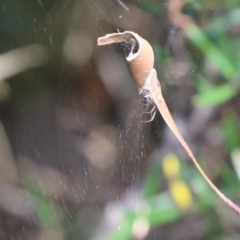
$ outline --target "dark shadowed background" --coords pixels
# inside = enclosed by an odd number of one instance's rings
[[[158,114],[152,122],[146,122],[149,116],[135,86],[126,62],[123,47],[116,45],[97,47],[97,38],[111,32],[134,31],[149,41],[155,52],[155,65],[166,101],[181,132],[209,177],[227,196],[240,206],[240,138],[239,134],[240,92],[240,2],[233,0],[214,1],[146,0],[121,1],[117,0],[1,0],[0,5],[0,239],[7,240],[74,240],[122,240],[126,239],[167,240],[191,240],[199,239],[240,240],[240,218],[222,202],[209,188],[190,161],[179,143]],[[194,28],[188,27],[189,21]]]

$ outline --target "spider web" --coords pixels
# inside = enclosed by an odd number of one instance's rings
[[[124,213],[126,209],[136,213],[141,206],[141,194],[143,182],[154,159],[151,155],[161,139],[161,119],[158,115],[153,124],[144,123],[146,116],[143,117],[144,105],[139,97],[124,57],[124,51],[118,46],[96,47],[96,38],[112,32],[129,30],[137,32],[154,44],[161,43],[165,52],[169,53],[176,29],[163,26],[160,22],[166,12],[166,2],[151,0],[147,1],[91,0],[67,0],[53,1],[40,0],[30,1],[24,0],[20,2],[2,1],[1,6],[1,30],[2,34],[0,47],[4,64],[1,71],[3,94],[0,116],[4,127],[2,134],[6,147],[8,163],[4,163],[1,172],[8,172],[5,182],[7,198],[13,198],[20,202],[14,209],[13,203],[7,205],[1,204],[7,199],[0,197],[2,223],[6,216],[10,221],[1,225],[0,238],[5,239],[31,239],[37,237],[44,239],[106,239],[112,231],[121,227]],[[140,239],[149,233],[149,226],[144,222],[142,231],[138,226],[134,233],[135,239]],[[148,239],[160,239],[153,232]],[[173,78],[165,75],[165,82]],[[182,102],[181,106],[186,108],[186,102]]]

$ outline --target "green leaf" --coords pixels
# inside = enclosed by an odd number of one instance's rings
[[[156,196],[148,201],[151,210],[146,216],[149,221],[151,225],[161,225],[176,221],[177,220],[181,217],[182,213],[177,207],[172,198],[169,192],[165,192]]]
[[[196,79],[195,85],[199,93],[200,92],[201,94],[206,92],[207,91],[213,90],[215,87],[210,81],[203,76],[199,74],[197,76],[197,81]]]
[[[130,212],[126,212],[124,216],[124,220],[120,227],[119,228],[115,230],[115,231],[111,233],[109,237],[106,238],[109,240],[126,240],[130,238],[132,234],[132,227],[133,223],[136,218],[136,215]]]
[[[239,129],[238,126],[237,117],[235,113],[235,112],[232,111],[225,115],[223,119],[220,124],[221,130],[224,136],[226,145],[229,152],[231,152],[235,149],[237,149],[240,145]]]
[[[224,83],[212,89],[207,90],[197,95],[193,98],[193,104],[197,107],[203,106],[208,107],[216,106],[226,102],[228,101],[236,95],[238,91],[232,85],[228,83]]]
[[[161,169],[160,164],[155,164],[153,168],[149,171],[147,176],[143,184],[143,186],[141,189],[142,194],[143,198],[148,198],[153,196],[157,194],[158,191],[162,181],[162,173]]]
[[[34,206],[35,206],[35,210],[39,219],[40,222],[43,227],[48,227],[54,225],[55,225],[59,222],[60,218],[59,213],[56,207],[54,201],[53,203],[52,199],[44,195],[41,189],[38,185],[39,184],[30,184],[27,186],[30,194],[30,197]]]
[[[185,31],[186,34],[193,44],[197,46],[204,54],[206,58],[207,62],[208,61],[218,69],[218,70],[225,78],[230,79],[234,78],[237,74],[237,71],[233,65],[218,48],[214,46],[214,45],[207,37],[196,25],[192,24],[191,27],[187,28]]]

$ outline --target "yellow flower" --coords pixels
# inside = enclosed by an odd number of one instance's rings
[[[163,159],[163,169],[164,175],[168,178],[172,178],[177,176],[179,172],[180,168],[180,165],[179,160],[177,156],[173,154],[167,154]]]
[[[176,203],[179,207],[180,209],[184,210],[190,207],[192,203],[193,200],[191,192],[188,186],[184,181],[180,180],[174,180],[170,182],[170,191]]]

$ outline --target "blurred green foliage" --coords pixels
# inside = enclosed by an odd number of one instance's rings
[[[60,222],[59,222],[61,218],[60,217],[59,212],[54,202],[51,198],[46,196],[41,189],[41,187],[36,183],[27,183],[26,186],[28,190],[30,197],[31,200],[35,208],[40,225],[44,228],[49,228],[57,226]]]

